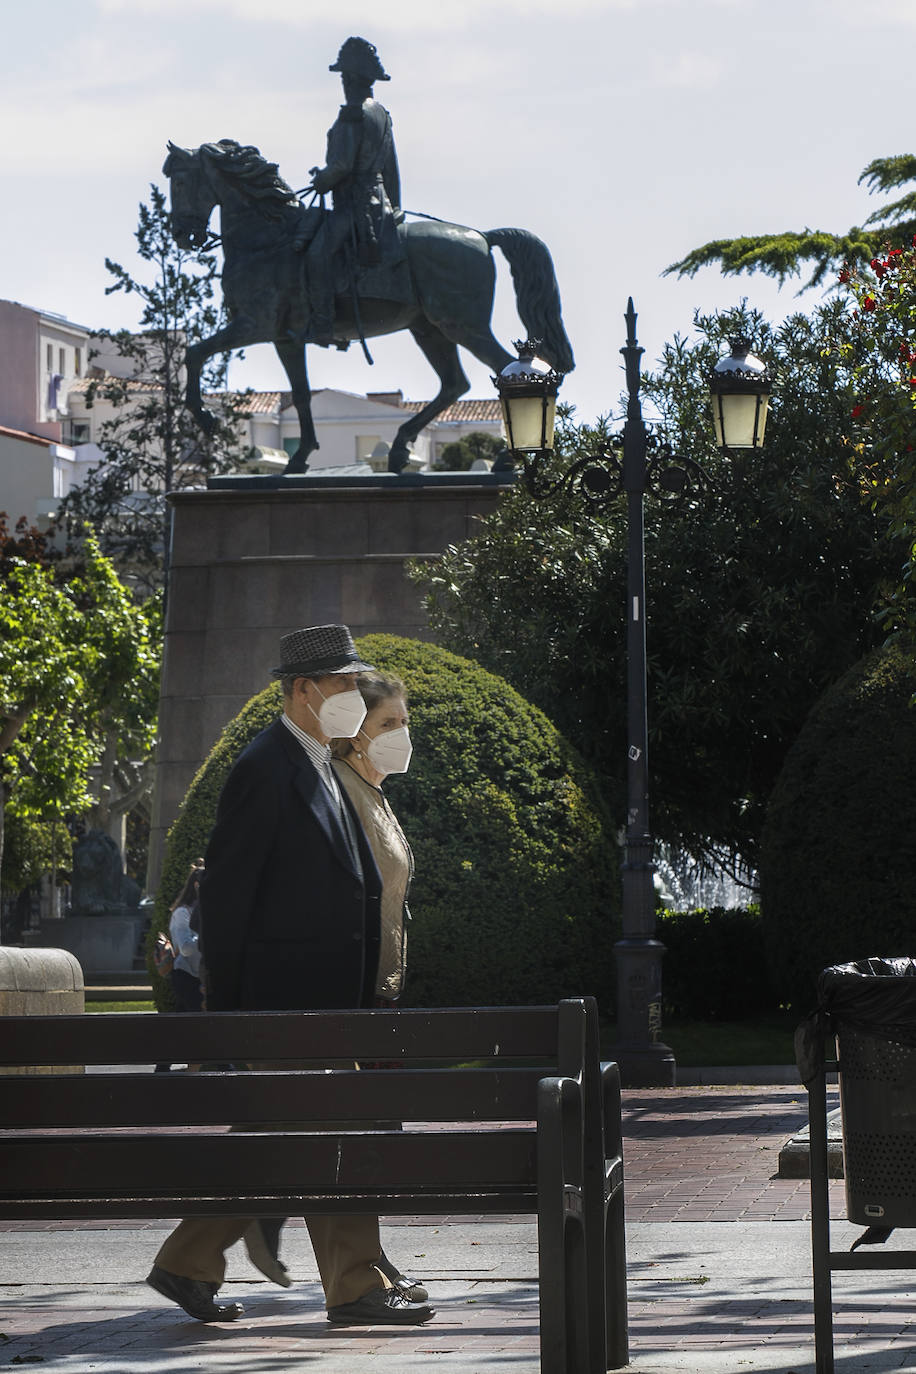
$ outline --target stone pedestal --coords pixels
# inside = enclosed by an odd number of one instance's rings
[[[84,988],[82,970],[73,955],[63,949],[0,947],[0,1016],[19,1015],[81,1014],[84,1010]],[[0,1066],[0,1075],[43,1074],[82,1072],[81,1066]]]
[[[163,665],[156,789],[154,799],[148,891],[156,891],[166,835],[190,783],[224,727],[252,695],[268,685],[282,635],[303,625],[347,623],[355,636],[377,631],[424,639],[430,637],[420,595],[405,573],[408,560],[433,558],[474,532],[475,519],[488,513],[516,478],[511,474],[456,473],[335,477],[227,477],[210,479],[207,490],[172,494],[172,558]]]
[[[51,940],[62,950],[68,951],[76,957],[90,982],[107,979],[111,975],[126,975],[133,972],[147,916],[141,912],[133,911],[124,914],[114,915],[71,916],[43,923],[39,937],[47,942]],[[145,968],[142,975],[145,981],[146,972]]]

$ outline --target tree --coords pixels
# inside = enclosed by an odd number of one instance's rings
[[[870,216],[863,228],[854,227],[842,235],[809,230],[713,241],[693,251],[666,271],[692,277],[701,266],[718,263],[724,275],[761,271],[783,283],[788,276],[799,274],[803,263],[814,264],[805,288],[821,285],[833,286],[853,298],[858,307],[849,318],[845,336],[836,341],[853,387],[852,437],[860,479],[888,524],[889,533],[903,557],[902,572],[887,588],[881,618],[886,630],[905,634],[911,644],[916,644],[916,611],[912,596],[916,549],[916,376],[916,352],[913,321],[916,295],[916,190],[911,189]],[[887,192],[916,183],[916,155],[906,154],[872,160],[858,179],[873,191]]]
[[[3,819],[7,807],[18,817],[51,820],[69,814],[83,814],[93,805],[89,774],[111,754],[110,767],[101,773],[102,804],[116,805],[113,791],[122,768],[141,765],[151,754],[154,741],[160,641],[158,605],[154,599],[139,606],[102,553],[91,531],[86,532],[79,568],[65,572],[36,559],[5,553],[0,580],[0,869],[3,855]]]
[[[173,238],[165,193],[152,184],[149,203],[140,205],[136,235],[139,258],[149,269],[143,280],[109,258],[105,263],[114,280],[105,291],[137,295],[142,304],[138,332],[100,330],[94,356],[108,359],[113,352],[118,373],[89,379],[86,406],[108,403],[115,413],[99,427],[98,441],[107,458],[62,502],[61,516],[70,522],[93,524],[102,548],[134,582],[149,589],[161,585],[169,563],[169,517],[164,492],[202,483],[207,474],[236,467],[247,455],[238,433],[245,400],[225,392],[228,355],[209,360],[202,375],[217,421],[212,433],[205,436],[184,404],[184,358],[187,345],[216,332],[221,318],[213,298],[218,263],[213,253],[183,251]]]
[[[492,462],[505,450],[505,442],[496,436],[482,431],[473,431],[460,439],[444,445],[434,465],[437,470],[456,471],[468,471],[477,460]]]
[[[916,894],[912,857],[916,812],[916,715],[912,703],[916,687],[916,668],[912,655],[893,645],[876,651],[857,664],[817,702],[789,753],[771,797],[764,837],[761,877],[763,925],[769,959],[778,993],[802,1013],[814,1003],[816,975],[826,966],[870,957],[911,953]]]
[[[886,245],[910,244],[916,231],[916,191],[912,190],[869,216],[863,227],[854,226],[842,234],[808,229],[716,240],[695,249],[666,269],[666,273],[693,277],[701,267],[718,263],[724,276],[760,271],[774,278],[782,285],[788,277],[799,275],[803,264],[812,263],[812,272],[803,289],[827,284],[831,285],[844,266],[864,265],[882,252]],[[870,192],[886,192],[916,181],[916,156],[907,154],[873,160],[864,170],[857,181],[867,184]]]
[[[889,523],[890,535],[907,554],[900,575],[886,592],[879,614],[883,629],[916,647],[916,444],[916,329],[913,324],[916,301],[916,238],[913,245],[902,249],[887,247],[864,268],[843,266],[839,281],[850,292],[857,307],[851,314],[847,334],[838,345],[851,375],[854,392],[851,414],[851,435],[861,481],[870,494],[875,507]]]
[[[755,867],[764,810],[787,750],[819,694],[881,637],[871,613],[882,588],[892,578],[901,549],[884,541],[887,523],[861,482],[849,433],[853,383],[847,357],[836,345],[848,323],[840,302],[830,302],[808,317],[796,314],[775,330],[746,306],[719,318],[696,316],[697,341],[676,340],[666,348],[658,372],[644,378],[644,401],[661,415],[659,427],[680,453],[704,463],[716,486],[693,494],[680,509],[658,496],[647,496],[646,535],[650,755],[653,831],[665,842],[713,860],[740,855]],[[571,493],[539,504],[519,485],[484,522],[479,536],[449,550],[438,563],[416,567],[436,639],[504,676],[541,708],[601,772],[617,816],[623,819],[625,741],[625,508],[598,517]],[[706,394],[707,374],[733,332],[745,332],[780,372],[765,449],[726,459],[712,449]],[[609,439],[607,423],[591,430],[566,421],[559,432],[560,461],[595,450]]]

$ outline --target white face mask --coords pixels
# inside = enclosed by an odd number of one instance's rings
[[[366,709],[363,699],[357,688],[352,689],[326,697],[322,696],[322,705],[316,715],[325,738],[351,738],[356,736],[365,719]],[[316,681],[316,687],[320,694],[322,692]]]
[[[380,734],[369,742],[366,752],[368,759],[377,772],[385,776],[391,773],[403,773],[407,772],[412,754],[412,745],[407,727],[401,726]]]

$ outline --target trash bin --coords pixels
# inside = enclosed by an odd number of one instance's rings
[[[837,1038],[848,1220],[863,1226],[916,1227],[916,959],[902,958],[873,958],[826,968],[818,978],[820,1008],[828,1013]]]

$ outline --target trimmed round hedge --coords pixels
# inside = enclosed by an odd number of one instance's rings
[[[881,955],[916,955],[916,785],[916,711],[910,703],[916,690],[916,663],[893,646],[876,652],[853,667],[814,707],[790,751],[770,799],[761,853],[761,912],[774,986],[781,999],[803,1014],[815,1003],[815,977],[825,966]]]
[[[593,773],[545,716],[504,681],[470,661],[428,643],[386,635],[369,635],[357,641],[360,654],[369,662],[402,678],[408,691],[414,752],[409,773],[389,777],[384,788],[414,850],[417,871],[411,892],[406,1004],[422,1006],[548,1003],[567,996],[594,994],[605,1013],[612,1011],[614,983],[613,944],[620,935],[617,843]],[[282,702],[278,683],[250,700],[223,733],[192,784],[170,834],[150,940],[168,922],[168,908],[195,858],[205,850],[221,788],[236,757],[252,737],[277,717]],[[165,1007],[170,1001],[168,985],[154,976],[157,1004]]]

